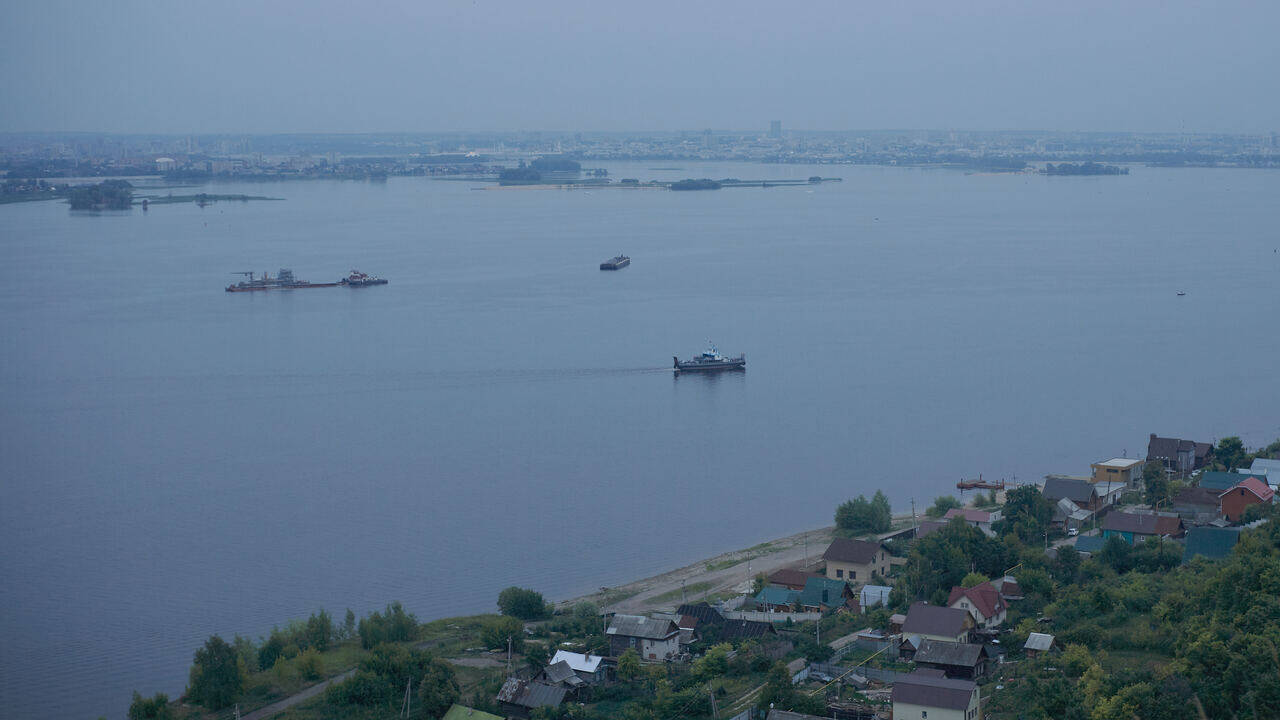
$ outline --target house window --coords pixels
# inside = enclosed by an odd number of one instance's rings
[[[921,718],[927,718],[927,711],[922,710],[921,713]]]
[[[843,570],[841,569],[836,569],[835,574],[836,572],[836,578],[839,579],[843,578]]]
[[[857,575],[857,572],[851,570],[850,573],[850,579],[856,579]]]

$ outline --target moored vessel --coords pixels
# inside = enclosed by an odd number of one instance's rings
[[[347,277],[339,281],[339,284],[355,287],[362,287],[376,285],[384,285],[388,283],[388,280],[373,276],[357,270],[353,269]]]
[[[683,362],[677,357],[673,355],[674,372],[711,372],[735,370],[745,370],[745,354],[734,357],[723,356],[714,345],[709,343],[708,349],[703,351],[700,355]]]
[[[247,280],[226,287],[226,292],[243,292],[262,291],[276,289],[299,289],[337,286],[340,283],[314,283],[295,279],[292,270],[281,268],[275,278],[271,276],[265,270],[259,278],[251,271],[233,273],[246,276]]]

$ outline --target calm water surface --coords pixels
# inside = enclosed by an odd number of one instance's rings
[[[0,292],[0,707],[8,717],[123,717],[131,691],[181,693],[192,653],[210,633],[255,635],[320,608],[364,612],[396,599],[423,618],[490,610],[502,586],[530,585],[557,599],[634,579],[711,554],[829,522],[836,502],[883,487],[900,510],[948,491],[960,476],[1036,478],[1048,472],[1086,472],[1092,460],[1144,451],[1148,431],[1207,440],[1238,432],[1252,446],[1280,436],[1277,312],[1280,307],[1280,172],[1135,169],[1130,177],[1055,178],[879,168],[696,165],[656,172],[654,163],[609,166],[615,178],[844,176],[843,184],[714,192],[477,190],[478,184],[417,179],[214,186],[211,192],[269,194],[286,201],[161,206],[124,213],[76,214],[57,202],[0,206],[0,246],[7,271]],[[312,281],[334,281],[353,266],[391,279],[388,287],[224,294],[234,271],[284,268]],[[669,359],[698,352],[707,338],[750,359],[747,374],[673,378]],[[603,274],[596,265],[621,250],[634,257],[631,268]]]

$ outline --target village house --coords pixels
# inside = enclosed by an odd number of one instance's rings
[[[1205,471],[1199,474],[1196,483],[1199,487],[1218,491],[1219,492],[1225,491],[1233,487],[1243,480],[1245,476],[1237,472],[1213,471]]]
[[[825,577],[832,580],[843,580],[865,584],[871,581],[873,572],[882,577],[887,576],[890,563],[888,550],[882,543],[842,538],[835,538],[824,553],[823,558],[826,563]]]
[[[1014,577],[1010,575],[1006,575],[990,582],[999,593],[1002,599],[1007,602],[1023,600],[1025,596],[1020,586]]]
[[[971,614],[965,610],[931,605],[924,602],[916,602],[910,606],[902,630],[903,637],[916,636],[920,638],[956,642],[969,642],[975,623]],[[918,649],[918,644],[913,641],[912,645]]]
[[[575,653],[558,649],[549,662],[553,665],[563,661],[584,683],[593,685],[602,683],[605,679],[605,666],[603,662],[604,658],[599,655]]]
[[[1183,489],[1171,499],[1171,509],[1179,515],[1185,523],[1198,524],[1207,524],[1220,516],[1220,502],[1218,498],[1221,491],[1203,487],[1191,487]]]
[[[769,575],[766,579],[766,584],[785,588],[793,590],[803,590],[806,584],[810,578],[819,577],[824,577],[820,575],[790,568],[782,568]]]
[[[891,695],[893,720],[977,720],[980,706],[978,686],[973,681],[948,678],[940,671],[932,669],[922,669],[895,680]]]
[[[1145,460],[1122,458],[1113,458],[1090,465],[1092,473],[1091,478],[1093,482],[1106,482],[1123,484],[1129,490],[1143,490],[1142,476]]]
[[[912,660],[920,667],[942,670],[946,677],[974,680],[984,676],[988,670],[989,655],[984,645],[973,643],[956,643],[923,639]]]
[[[465,706],[453,704],[440,720],[506,720],[499,716],[484,712]]]
[[[1146,460],[1160,462],[1168,472],[1186,473],[1203,468],[1208,462],[1212,454],[1213,444],[1173,438],[1163,438],[1151,433]]]
[[[1272,502],[1275,493],[1269,486],[1257,478],[1251,476],[1246,478],[1233,487],[1219,495],[1219,500],[1223,517],[1232,522],[1240,522],[1246,509],[1252,505]]]
[[[1075,529],[1080,530],[1092,519],[1093,513],[1078,506],[1069,499],[1064,497],[1057,500],[1054,506],[1050,524],[1052,528],[1067,530]]]
[[[792,612],[798,605],[801,591],[793,590],[776,586],[764,586],[753,598],[757,609],[763,612]]]
[[[1255,458],[1252,463],[1250,468],[1246,470],[1242,469],[1236,472],[1246,474],[1257,477],[1265,482],[1273,488],[1280,484],[1280,459]]]
[[[515,677],[510,677],[505,681],[496,698],[501,709],[506,715],[521,718],[528,718],[533,710],[540,707],[557,707],[562,703],[567,691],[563,686],[551,685],[536,681],[528,681]]]
[[[642,660],[656,661],[669,660],[679,654],[679,641],[680,631],[675,621],[653,619],[641,616],[619,614],[612,617],[606,632],[610,645],[610,655],[619,656],[628,649],[634,649]]]
[[[822,578],[810,578],[799,595],[798,601],[802,611],[807,612],[826,612],[840,608],[844,608],[857,611],[858,603],[857,598],[847,582]]]
[[[1046,477],[1042,492],[1043,496],[1052,503],[1056,503],[1062,498],[1068,499],[1078,507],[1092,513],[1096,512],[1104,506],[1096,485],[1086,479],[1062,476],[1051,475]]]
[[[879,605],[887,607],[889,602],[889,598],[892,588],[887,586],[873,585],[864,585],[859,592],[859,609],[861,613],[865,613],[869,608]]]
[[[1118,535],[1131,544],[1141,543],[1147,539],[1155,537],[1181,537],[1185,531],[1181,519],[1176,516],[1156,514],[1141,514],[1121,512],[1112,512],[1104,518],[1102,526],[1102,536],[1104,540]]]
[[[948,607],[966,611],[971,615],[977,627],[988,628],[997,627],[1003,623],[1007,614],[1007,606],[1000,592],[989,582],[983,582],[973,587],[967,588],[959,586],[953,587],[948,598]]]
[[[1212,561],[1226,559],[1240,539],[1243,528],[1223,528],[1206,526],[1190,528],[1187,532],[1184,544],[1183,563],[1190,563],[1196,556]]]
[[[988,535],[993,535],[992,524],[1000,519],[1000,511],[991,512],[969,508],[952,508],[943,516],[943,520],[948,522],[957,517],[961,518],[968,524],[981,530]]]

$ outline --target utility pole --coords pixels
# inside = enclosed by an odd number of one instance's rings
[[[685,586],[685,579],[682,578],[681,583],[681,592],[682,604],[687,604],[687,600]]]
[[[713,719],[718,720],[719,717],[718,712],[718,708],[714,691],[711,688],[710,684],[708,682],[707,689],[709,693],[712,706],[713,710]]]
[[[911,504],[912,512],[911,510],[912,518],[912,524],[915,525],[917,524],[917,518],[915,506],[914,497],[911,497]]]
[[[411,691],[412,677],[407,681],[404,699],[402,706],[402,711],[399,717],[408,719],[411,715],[411,700],[412,696]]]
[[[507,668],[507,672],[510,673],[512,650],[512,637],[508,636]]]

